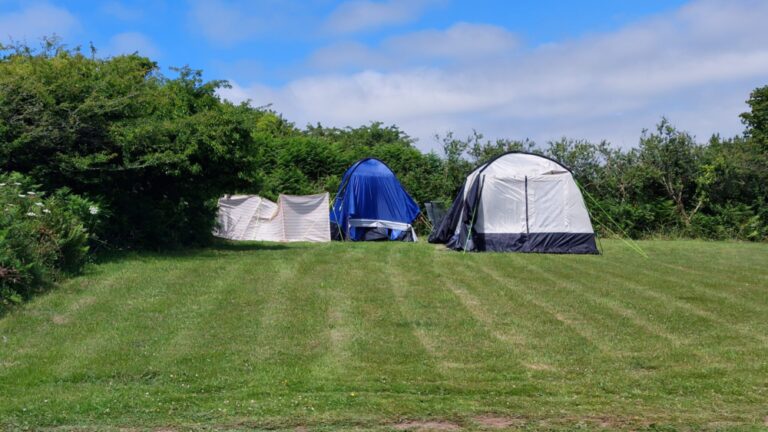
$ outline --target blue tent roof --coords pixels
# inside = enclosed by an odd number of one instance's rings
[[[343,239],[363,240],[363,230],[359,227],[376,225],[390,230],[388,235],[394,240],[403,230],[403,225],[410,225],[420,213],[419,206],[404,189],[390,168],[378,159],[369,158],[360,160],[351,166],[344,174],[330,213],[331,224],[336,224],[342,232]]]

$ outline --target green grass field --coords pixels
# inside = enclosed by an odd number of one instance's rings
[[[616,241],[604,241],[605,256],[569,256],[514,254],[460,254],[427,244],[225,244],[185,253],[128,255],[99,265],[0,319],[0,429],[114,430],[281,429],[493,429],[502,427],[534,429],[765,430],[768,426],[768,245],[685,241],[640,242],[651,258],[645,259]]]

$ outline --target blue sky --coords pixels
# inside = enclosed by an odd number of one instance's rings
[[[714,131],[729,135],[741,132],[738,114],[746,109],[744,102],[752,88],[768,84],[768,32],[763,30],[763,17],[768,16],[768,2],[757,0],[640,0],[608,1],[395,0],[127,1],[32,1],[0,0],[0,38],[35,42],[41,35],[57,33],[70,45],[95,45],[103,56],[136,51],[156,59],[163,68],[185,65],[204,70],[207,79],[228,79],[234,87],[220,94],[234,101],[251,100],[254,105],[270,104],[299,126],[317,122],[332,126],[360,125],[376,120],[397,124],[418,140],[422,150],[435,148],[434,134],[452,131],[462,135],[476,129],[490,138],[531,138],[540,142],[565,136],[595,140],[606,139],[624,147],[636,145],[641,129],[652,127],[662,114],[704,140]]]

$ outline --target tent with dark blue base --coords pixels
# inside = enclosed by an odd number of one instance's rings
[[[390,168],[382,162],[373,158],[366,158],[355,163],[345,172],[330,211],[331,230],[333,239],[359,241],[388,240],[415,241],[416,237],[412,224],[420,212],[418,205],[404,189]]]
[[[580,190],[569,169],[554,160],[538,155],[519,152],[510,152],[493,159],[477,168],[469,175],[447,214],[435,228],[428,239],[432,243],[443,243],[454,250],[475,251],[500,251],[587,254],[598,253],[593,227]]]

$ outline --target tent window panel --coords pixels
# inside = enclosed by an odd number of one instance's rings
[[[566,207],[566,197],[564,185],[562,179],[554,177],[535,177],[528,180],[529,229],[531,233],[550,232],[568,232],[565,209]]]
[[[500,178],[487,176],[483,186],[481,203],[477,220],[475,226],[478,233],[526,233],[525,184],[525,179],[509,178]]]

